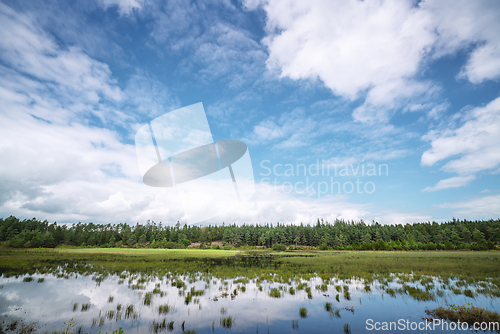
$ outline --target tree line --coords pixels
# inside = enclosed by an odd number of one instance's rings
[[[480,250],[495,249],[500,242],[500,219],[476,221],[454,219],[444,223],[428,222],[408,224],[384,225],[374,222],[367,224],[362,221],[351,221],[337,220],[330,222],[319,219],[313,224],[287,225],[288,224],[240,225],[191,226],[178,224],[171,226],[149,221],[145,224],[98,224],[90,223],[60,224],[37,220],[36,218],[22,220],[12,216],[0,219],[0,242],[6,247],[24,248],[53,247],[60,245],[76,246],[175,248],[183,248],[195,243],[201,248],[212,247],[219,248],[219,244],[212,246],[212,242],[219,242],[225,248],[257,246],[276,249],[299,249],[303,247],[315,247],[321,249],[360,250],[442,250],[465,249]]]

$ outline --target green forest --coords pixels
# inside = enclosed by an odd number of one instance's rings
[[[432,222],[390,225],[382,225],[376,222],[368,224],[362,221],[349,221],[337,220],[330,222],[319,219],[313,224],[290,225],[286,224],[244,225],[193,226],[182,225],[178,222],[172,226],[165,226],[161,223],[149,222],[133,226],[126,224],[102,224],[86,223],[64,224],[51,223],[33,218],[23,220],[11,216],[7,218],[0,218],[0,241],[4,247],[23,248],[52,248],[60,245],[82,247],[136,247],[159,248],[185,248],[193,244],[200,248],[230,249],[234,248],[263,247],[278,250],[292,250],[312,247],[324,250],[447,250],[461,249],[480,250],[497,249],[500,242],[500,219],[479,221],[459,220],[455,219],[442,223]]]

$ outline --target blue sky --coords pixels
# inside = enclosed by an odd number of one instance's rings
[[[214,140],[235,139],[248,143],[257,188],[254,197],[245,207],[229,211],[205,223],[310,223],[321,217],[399,223],[458,218],[481,219],[500,218],[500,3],[496,1],[334,1],[328,0],[162,1],[118,0],[33,2],[20,0],[0,2],[0,122],[3,131],[0,146],[0,216],[34,217],[61,222],[145,222],[149,219],[169,224],[186,220],[175,189],[152,190],[141,182],[134,144],[135,133],[145,122],[170,111],[202,101]],[[307,174],[281,175],[287,168],[318,163],[330,169],[330,175],[314,175],[314,165]],[[361,175],[361,169],[377,168],[377,175]],[[350,173],[333,176],[335,170],[347,169]]]

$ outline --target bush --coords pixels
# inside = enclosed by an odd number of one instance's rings
[[[450,307],[439,307],[435,309],[431,310],[425,310],[426,313],[433,318],[444,319],[453,322],[459,321],[468,323],[470,327],[476,322],[500,322],[500,316],[497,312],[486,310],[483,308],[474,306],[470,303],[464,304],[466,305],[457,306],[454,304],[450,305]]]
[[[286,250],[286,246],[282,244],[277,243],[278,244],[274,243],[276,244],[273,244],[272,249],[276,251],[284,251]]]
[[[165,244],[165,248],[170,249],[182,249],[186,247],[184,245],[173,242],[170,242],[170,241]]]

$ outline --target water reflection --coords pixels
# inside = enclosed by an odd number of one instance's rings
[[[121,327],[128,333],[172,332],[177,333],[192,330],[202,333],[225,333],[229,331],[237,333],[316,333],[343,332],[345,324],[349,324],[352,333],[367,332],[365,323],[367,319],[396,322],[400,319],[418,322],[426,318],[425,309],[453,303],[462,304],[469,302],[493,310],[499,310],[498,288],[494,282],[485,278],[481,281],[455,277],[402,274],[396,273],[344,279],[334,275],[330,276],[313,274],[295,275],[269,271],[230,278],[204,271],[181,274],[172,270],[156,272],[150,270],[118,273],[88,266],[75,271],[72,265],[56,266],[45,273],[26,274],[8,277],[4,274],[0,279],[0,313],[6,325],[16,320],[25,324],[35,323],[39,332],[63,330],[72,318],[76,324],[73,331],[85,333],[111,332]],[[248,267],[272,267],[271,259],[241,259]]]

